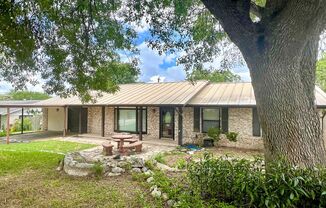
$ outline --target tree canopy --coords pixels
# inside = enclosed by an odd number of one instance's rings
[[[239,75],[235,74],[229,70],[223,70],[205,69],[196,69],[191,73],[190,78],[192,80],[207,80],[214,83],[223,82],[233,82],[240,81],[241,79]]]
[[[137,37],[135,27],[148,23],[151,37],[146,40],[149,45],[159,51],[172,53],[181,50],[186,52],[177,62],[184,65],[187,70],[191,71],[203,63],[212,61],[222,50],[228,50],[230,54],[234,53],[234,47],[224,47],[230,43],[221,26],[200,1],[187,0],[183,1],[174,0],[156,1],[136,1],[132,0],[124,1],[116,0],[108,1],[104,0],[92,1],[85,0],[65,1],[61,0],[27,1],[7,1],[0,1],[0,77],[10,82],[18,89],[22,89],[27,82],[36,83],[39,78],[45,80],[45,91],[50,94],[55,93],[65,97],[70,94],[79,95],[86,100],[90,99],[90,90],[97,90],[101,92],[114,92],[117,88],[116,76],[123,77],[125,70],[109,70],[106,66],[115,67],[117,62],[121,61],[120,52],[127,52],[129,66],[130,74],[134,74],[137,70],[137,50],[135,41]],[[223,67],[228,68],[231,62],[225,61]],[[229,60],[237,59],[242,60],[241,56],[237,57],[231,56]],[[105,84],[99,85],[99,80]]]
[[[50,98],[50,96],[44,93],[39,92],[27,91],[10,91],[12,92],[8,93],[9,99],[14,100],[44,100]]]

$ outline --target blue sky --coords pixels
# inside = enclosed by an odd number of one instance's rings
[[[141,73],[139,77],[139,81],[146,82],[157,82],[158,77],[160,77],[160,81],[168,82],[179,81],[186,79],[186,74],[182,66],[176,65],[176,60],[180,54],[164,54],[160,55],[156,50],[153,50],[146,45],[145,40],[149,33],[145,26],[144,28],[139,28],[137,29],[139,36],[135,43],[140,52],[139,57],[140,62],[139,66]],[[249,73],[247,67],[240,66],[231,70],[235,73],[241,76],[242,81],[250,81]],[[9,91],[12,88],[9,82],[0,82],[0,93],[4,93]],[[35,86],[29,85],[27,86],[28,90],[35,91],[42,91],[42,83]],[[122,54],[122,60],[127,59]],[[211,63],[215,65],[220,63]]]

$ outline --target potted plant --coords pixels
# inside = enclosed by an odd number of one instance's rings
[[[213,128],[209,128],[207,133],[208,137],[209,138],[205,138],[203,141],[204,144],[202,145],[205,147],[210,147],[214,146],[214,142],[218,142],[220,139],[221,130],[218,128],[217,128],[211,127]]]

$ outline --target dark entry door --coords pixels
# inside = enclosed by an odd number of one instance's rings
[[[161,107],[160,110],[160,138],[169,138],[174,139],[174,108],[170,107]]]
[[[68,110],[68,130],[69,132],[78,133],[79,131],[79,114],[80,108],[73,107],[69,107]]]
[[[68,128],[69,132],[78,133],[87,133],[87,116],[88,118],[87,108],[75,107],[69,107],[68,110]]]
[[[80,133],[87,133],[87,129],[88,115],[88,109],[86,108],[81,108],[81,120]]]

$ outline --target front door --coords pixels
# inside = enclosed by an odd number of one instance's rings
[[[169,138],[174,139],[174,108],[170,107],[161,107],[160,110],[160,138]]]
[[[68,128],[69,132],[76,133],[87,133],[87,125],[88,113],[87,108],[77,107],[69,107],[68,110]]]

